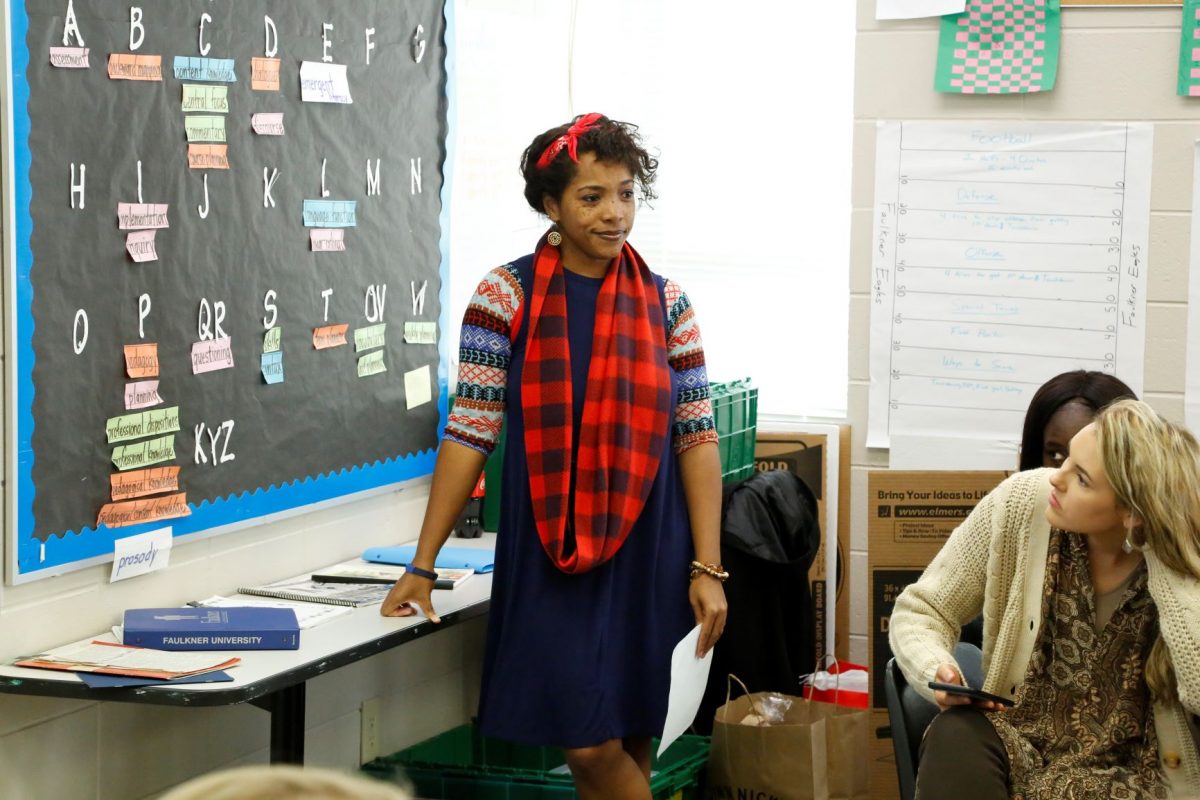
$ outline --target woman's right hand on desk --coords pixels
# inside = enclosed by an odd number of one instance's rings
[[[440,624],[440,618],[434,610],[431,599],[433,581],[411,574],[405,574],[396,582],[381,605],[382,616],[401,617],[413,615],[419,610],[432,622]]]

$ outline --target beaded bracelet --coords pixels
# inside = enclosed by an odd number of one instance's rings
[[[410,565],[406,569],[406,571],[419,577],[437,582],[439,575],[434,571],[426,570],[422,568]]]
[[[690,566],[690,579],[694,579],[699,575],[704,574],[714,578],[723,583],[729,578],[729,574],[721,564],[707,564],[693,560]]]

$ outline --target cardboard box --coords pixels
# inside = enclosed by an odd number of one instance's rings
[[[818,499],[818,514],[823,540],[809,573],[815,609],[815,653],[820,654],[826,651],[826,627],[830,617],[826,608],[827,586],[826,551],[831,544],[835,547],[836,567],[834,575],[835,607],[832,617],[835,635],[834,653],[840,661],[849,659],[849,603],[848,580],[849,554],[850,428],[845,425],[813,425],[811,431],[780,433],[758,433],[756,442],[755,463],[757,471],[783,469],[798,475],[812,490]],[[829,523],[831,512],[836,520],[836,537]],[[831,489],[836,483],[836,497],[831,497]]]
[[[898,798],[893,745],[890,737],[885,688],[885,667],[892,654],[888,640],[889,620],[896,598],[908,584],[916,581],[952,532],[966,518],[977,503],[1011,473],[1001,471],[959,472],[871,470],[868,476],[868,599],[871,730],[871,797],[883,800]]]

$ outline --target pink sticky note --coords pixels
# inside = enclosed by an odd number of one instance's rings
[[[191,356],[193,374],[198,374],[230,368],[234,367],[231,338],[226,337],[217,339],[208,340],[192,343]]]
[[[256,134],[261,135],[281,136],[285,135],[283,116],[283,112],[264,113],[252,114],[251,121],[252,129]]]
[[[125,392],[125,406],[126,410],[140,409],[157,405],[163,402],[158,392],[159,380],[146,380],[126,384]]]
[[[134,261],[140,263],[156,261],[157,257],[155,242],[156,230],[144,230],[142,231],[132,231],[127,234],[126,245],[127,251]]]
[[[310,230],[310,243],[312,252],[344,252],[346,248],[344,240],[344,229],[323,229],[315,228]]]
[[[50,63],[52,67],[72,69],[90,69],[89,56],[90,48],[82,47],[61,47],[51,46],[50,51]]]
[[[119,229],[126,230],[160,229],[169,227],[168,220],[168,204],[119,203],[118,208]]]

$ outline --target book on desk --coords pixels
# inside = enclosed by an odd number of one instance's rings
[[[313,581],[328,583],[347,583],[392,585],[406,573],[404,566],[371,563],[359,560],[338,564],[315,572],[310,576]],[[473,575],[473,570],[467,569],[435,568],[438,577],[434,585],[434,589],[445,590],[454,589]]]
[[[297,649],[299,645],[299,627],[296,614],[290,609],[251,607],[187,607],[183,608],[161,608],[129,609],[125,611],[123,629],[124,644],[165,650],[224,650]]]

